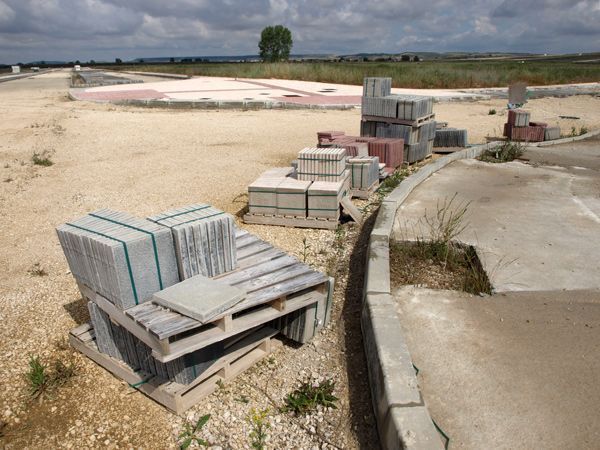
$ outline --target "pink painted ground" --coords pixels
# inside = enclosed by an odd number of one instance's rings
[[[81,100],[97,100],[104,101],[117,100],[140,99],[140,100],[147,99],[153,99],[168,98],[165,94],[152,89],[145,89],[141,90],[129,90],[111,91],[77,92],[76,97]]]
[[[347,96],[333,96],[311,95],[313,96],[293,97],[275,97],[272,99],[284,102],[302,104],[337,105],[341,104],[346,105],[361,105],[361,96],[345,95]]]

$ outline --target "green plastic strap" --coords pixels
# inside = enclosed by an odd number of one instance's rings
[[[324,326],[326,325],[327,321],[327,311],[329,310],[330,300],[332,296],[331,290],[333,282],[332,284],[331,279],[329,279],[328,282],[327,298],[326,305],[325,313],[324,318]]]
[[[415,375],[418,375],[420,370],[414,363],[412,364],[414,369],[415,369]]]
[[[309,191],[309,197],[336,197],[340,194],[311,194]]]
[[[314,324],[313,333],[313,338],[316,333],[317,326],[318,322],[318,316],[319,306],[319,302],[316,302],[316,307]]]
[[[304,192],[276,192],[277,195],[306,195],[306,191],[302,191]]]
[[[199,218],[192,219],[175,225],[170,226],[168,225],[164,225],[171,229],[175,227],[176,227],[200,220],[204,220],[209,218],[224,214],[224,212],[221,212]]]
[[[130,225],[92,213],[88,214],[93,217],[113,223],[150,235],[152,240],[154,254],[156,267],[157,269],[159,285],[161,291],[163,288],[163,284],[158,256],[157,246],[155,236],[152,232],[138,228],[134,226]]]
[[[259,208],[277,208],[277,206],[259,205],[253,205],[249,204],[248,206],[250,207]]]
[[[313,208],[309,207],[308,210],[311,211],[336,211],[340,208]]]
[[[209,208],[211,207],[210,205],[206,205],[206,206],[199,207],[191,210],[174,214],[163,218],[157,219],[156,218],[155,222],[164,221],[164,220],[183,215],[197,211]]]
[[[123,245],[125,256],[129,274],[131,284],[133,292],[136,305],[139,304],[137,292],[133,275],[129,256],[126,242],[121,240],[104,234],[93,230],[87,229],[83,227],[69,223],[66,224],[66,225],[97,235],[119,242]]]
[[[133,388],[136,388],[140,386],[149,382],[149,380],[153,377],[149,377],[151,378],[148,378],[139,382],[133,384],[129,383],[129,386]]]
[[[300,175],[308,175],[327,176],[340,176],[345,172],[345,168],[343,171],[337,174],[333,173],[322,173],[316,172],[318,173],[306,172],[297,172],[299,176]]]

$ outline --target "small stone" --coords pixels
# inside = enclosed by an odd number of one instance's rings
[[[107,438],[104,442],[104,445],[108,446],[110,444],[110,440],[108,439]]]
[[[76,419],[75,424],[77,427],[81,427],[82,426],[82,422],[79,420],[77,420]]]
[[[57,408],[58,407],[54,406],[51,408],[51,413],[52,413],[56,412]]]

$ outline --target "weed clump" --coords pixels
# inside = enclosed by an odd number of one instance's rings
[[[28,270],[29,275],[33,276],[42,277],[47,276],[48,274],[38,261]]]
[[[508,141],[493,149],[488,150],[481,155],[480,160],[485,162],[496,163],[502,163],[512,161],[516,159],[521,157],[524,151],[522,144],[518,142]]]
[[[256,450],[264,450],[265,448],[268,435],[267,431],[271,426],[267,419],[269,409],[259,410],[252,408],[248,416],[247,420],[251,427],[251,430],[249,435],[251,447]]]
[[[296,414],[307,414],[316,409],[317,405],[337,409],[335,402],[339,399],[333,395],[335,384],[333,381],[328,379],[316,385],[306,382],[302,384],[299,388],[286,396],[284,411],[290,411]]]
[[[50,158],[48,154],[45,151],[41,153],[34,152],[32,159],[33,164],[35,165],[47,167],[52,166],[54,163]]]
[[[29,386],[29,393],[32,399],[38,399],[40,402],[45,397],[49,395],[51,391],[63,385],[76,374],[76,367],[74,363],[66,364],[59,360],[54,361],[51,370],[48,365],[41,362],[39,356],[35,356],[31,355],[29,362],[29,369],[26,376]]]
[[[488,115],[496,115],[497,111],[496,110],[492,108],[493,109],[491,109],[488,111]]]
[[[198,421],[194,424],[188,421],[185,422],[183,426],[184,430],[180,433],[179,438],[181,440],[180,449],[184,450],[194,443],[200,446],[208,447],[210,444],[199,436],[199,433],[209,420],[210,418],[210,414],[206,414],[198,419]]]

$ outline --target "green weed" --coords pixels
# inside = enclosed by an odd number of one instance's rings
[[[37,165],[46,167],[51,166],[54,164],[46,152],[39,153],[35,152],[32,156],[32,161],[34,165]]]
[[[268,409],[258,410],[252,408],[248,416],[247,420],[251,427],[250,435],[249,433],[251,447],[256,450],[264,450],[266,444],[266,440],[268,436],[267,431],[271,426],[267,419],[269,411]]]
[[[198,421],[194,424],[188,421],[183,424],[184,430],[180,433],[179,438],[181,440],[180,449],[183,450],[188,448],[191,444],[195,443],[200,446],[208,447],[210,444],[205,440],[198,436],[198,434],[210,419],[210,414],[206,414],[198,419]]]
[[[497,163],[502,163],[512,161],[522,156],[524,149],[522,144],[518,142],[507,141],[495,148],[488,150],[481,155],[479,159],[484,162]]]
[[[291,411],[297,414],[306,414],[316,409],[317,405],[337,409],[335,402],[339,399],[333,393],[336,384],[330,380],[326,380],[316,385],[306,382],[287,396],[284,400],[285,404],[284,411]]]
[[[28,271],[29,275],[33,276],[42,277],[47,276],[48,274],[43,268],[39,262],[36,262]]]
[[[66,364],[58,359],[54,361],[50,370],[48,366],[40,361],[40,357],[31,355],[29,362],[29,369],[26,376],[29,386],[29,390],[30,396],[34,399],[38,399],[41,401],[44,397],[49,395],[51,391],[63,385],[76,374],[76,367],[73,362]]]
[[[488,112],[488,115],[496,115],[497,113],[497,111],[496,110],[492,108],[492,110],[491,108]]]

